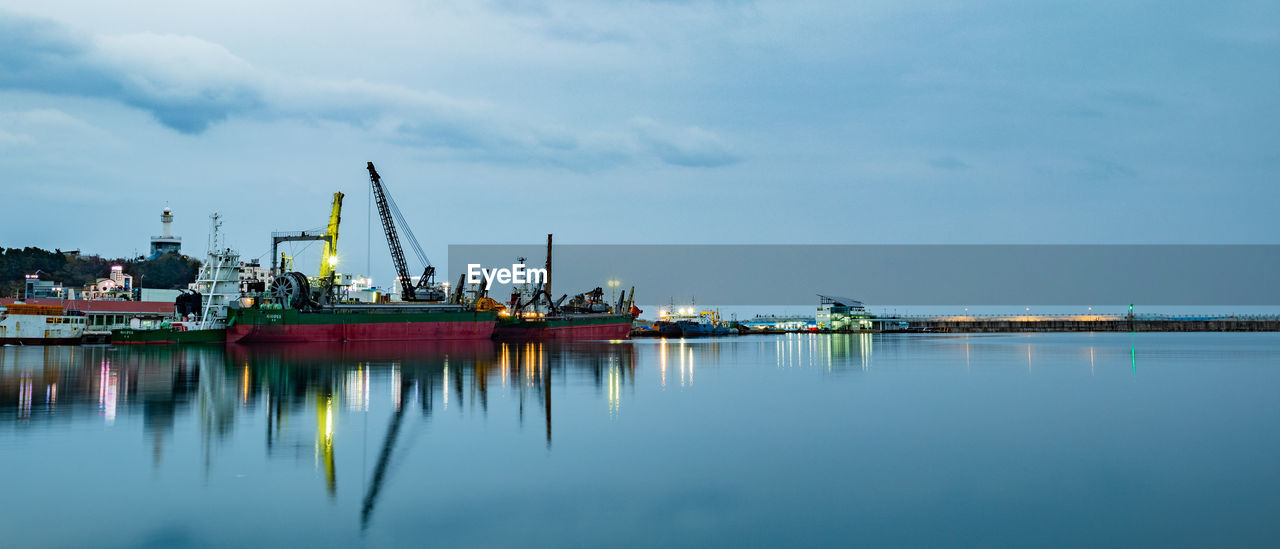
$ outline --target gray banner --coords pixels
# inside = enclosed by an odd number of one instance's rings
[[[639,303],[689,302],[711,305],[812,305],[816,293],[853,298],[871,305],[1073,305],[1138,303],[1152,305],[1280,305],[1280,291],[1275,278],[1280,269],[1280,245],[555,245],[552,278],[554,295],[582,293],[598,286],[609,292],[607,280],[620,280],[619,290],[635,286]],[[527,257],[526,265],[542,268],[545,262],[546,245],[450,245],[448,281],[455,283],[471,263],[489,268],[510,267],[517,257]],[[510,295],[510,285],[494,285],[491,295],[501,301]]]

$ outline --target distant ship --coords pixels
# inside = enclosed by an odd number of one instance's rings
[[[718,312],[709,310],[699,311],[694,307],[678,308],[671,306],[669,311],[665,309],[659,311],[659,320],[654,323],[654,327],[662,337],[695,337],[729,335],[733,332],[731,328],[720,320]]]

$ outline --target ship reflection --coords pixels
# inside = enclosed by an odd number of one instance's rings
[[[805,375],[806,371],[841,372],[889,371],[896,368],[953,368],[961,372],[1000,368],[1041,375],[1043,359],[1099,376],[1120,366],[1126,375],[1136,370],[1137,345],[1127,339],[1120,348],[1102,337],[1071,346],[1016,336],[818,334],[790,334],[721,339],[620,342],[515,343],[471,342],[415,343],[401,342],[272,346],[40,347],[0,347],[0,431],[31,432],[91,424],[101,427],[142,426],[144,455],[156,470],[175,456],[200,456],[206,478],[231,444],[264,445],[267,460],[295,461],[299,468],[314,467],[317,481],[305,481],[332,501],[358,501],[361,527],[369,527],[386,486],[395,482],[397,463],[405,462],[415,436],[433,436],[414,422],[443,426],[457,416],[513,415],[522,438],[514,443],[552,451],[554,398],[572,394],[575,411],[584,387],[598,399],[598,408],[586,408],[620,422],[633,409],[639,369],[652,389],[693,392],[724,377],[723,368],[754,363],[769,376]],[[199,452],[176,445],[175,429],[198,429]],[[130,429],[119,429],[119,436],[134,436]]]
[[[624,370],[634,379],[633,351],[630,346],[604,343],[578,343],[554,346],[542,343],[439,342],[435,343],[377,343],[269,346],[228,346],[226,377],[240,375],[241,405],[264,400],[267,407],[267,447],[270,455],[283,445],[285,454],[299,452],[301,444],[288,433],[289,418],[303,412],[310,402],[316,412],[314,449],[317,468],[323,469],[327,491],[332,498],[337,490],[335,464],[335,408],[370,413],[370,403],[378,398],[370,394],[371,379],[377,376],[386,381],[389,410],[388,423],[362,495],[360,516],[362,528],[367,528],[389,475],[404,430],[405,418],[416,409],[425,421],[450,408],[488,414],[490,394],[496,386],[515,399],[521,426],[529,406],[539,411],[548,450],[552,441],[552,373],[570,371],[606,381],[604,390],[612,397],[620,392],[618,385]]]

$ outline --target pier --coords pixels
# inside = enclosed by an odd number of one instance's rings
[[[1190,315],[1185,316],[1165,315],[1037,315],[909,316],[873,319],[874,331],[889,332],[930,332],[953,333],[1011,332],[1267,332],[1280,331],[1280,316]]]

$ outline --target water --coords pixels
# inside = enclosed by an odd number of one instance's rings
[[[411,546],[893,546],[1016,545],[1275,546],[1280,543],[1280,398],[1280,334],[1062,334],[951,336],[919,334],[753,336],[715,340],[523,345],[464,344],[232,348],[0,348],[0,464],[4,467],[0,525],[7,547]]]

